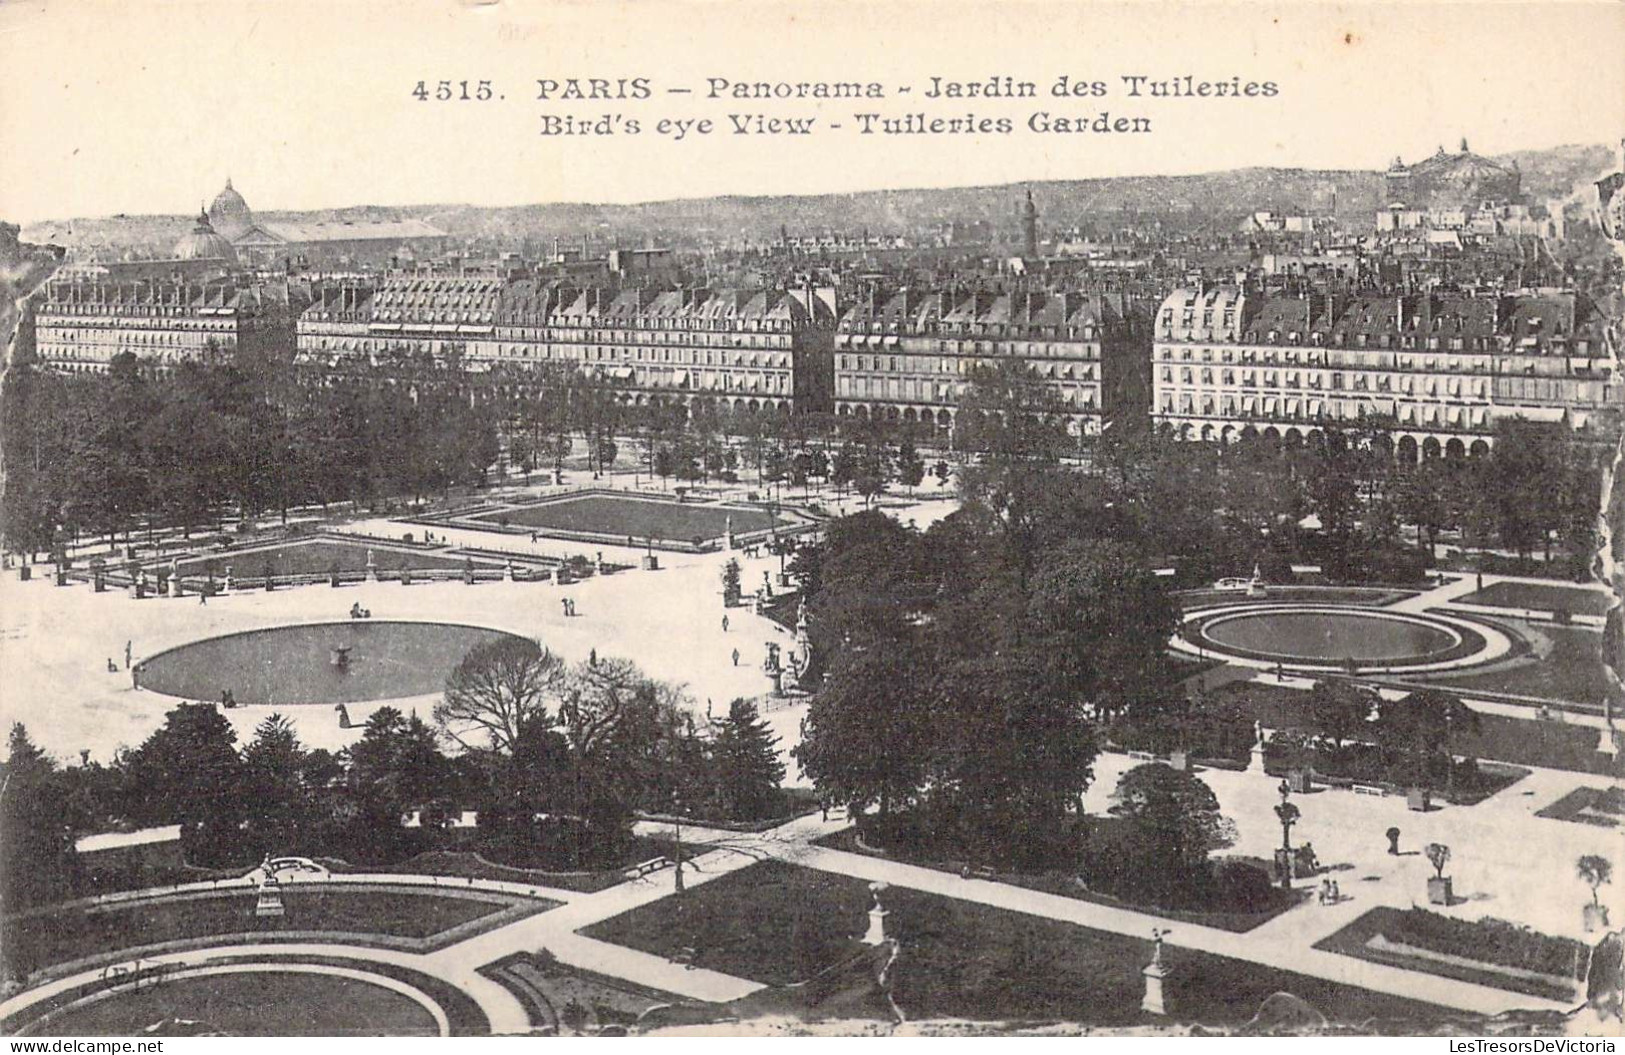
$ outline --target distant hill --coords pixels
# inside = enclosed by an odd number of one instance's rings
[[[256,219],[305,221],[409,217],[427,220],[459,238],[493,246],[590,236],[596,245],[640,246],[647,239],[677,246],[715,238],[769,240],[784,226],[792,231],[822,230],[908,232],[955,220],[1011,225],[1019,195],[1032,189],[1045,230],[1064,229],[1094,220],[1108,224],[1133,223],[1174,233],[1229,231],[1253,210],[1330,212],[1354,226],[1366,224],[1382,203],[1382,174],[1374,171],[1250,168],[1186,176],[1145,176],[801,196],[729,196],[620,205],[561,203],[503,207],[425,205],[396,208],[361,206],[304,212],[256,212]],[[102,246],[109,252],[161,255],[188,229],[190,215],[87,218],[36,223],[23,230],[24,239],[76,248]],[[1519,165],[1531,201],[1580,194],[1613,163],[1613,151],[1603,145],[1575,145],[1501,155],[1496,160]]]

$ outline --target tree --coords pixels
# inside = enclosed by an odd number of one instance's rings
[[[0,767],[0,841],[5,847],[0,856],[0,910],[7,916],[31,905],[65,898],[72,875],[73,860],[69,813],[56,763],[33,743],[22,723],[15,723],[9,734],[7,760]],[[13,943],[3,942],[0,949],[8,950]],[[8,954],[8,967],[20,966],[11,962]]]
[[[1428,843],[1424,850],[1425,856],[1435,869],[1437,878],[1443,878],[1443,871],[1451,857],[1451,850],[1447,845],[1440,843]]]
[[[921,483],[925,475],[925,466],[911,439],[904,439],[900,445],[895,458],[895,463],[898,481],[904,484],[912,495],[913,489]]]
[[[1376,701],[1372,693],[1350,682],[1322,678],[1311,689],[1306,700],[1308,716],[1317,729],[1330,738],[1340,748],[1348,742],[1362,739],[1370,735],[1371,725],[1369,719]]]
[[[1012,540],[1021,576],[1038,562],[1035,532],[1046,493],[1057,471],[1062,455],[1071,447],[1066,430],[1068,412],[1052,385],[1019,360],[1006,357],[993,367],[977,366],[970,371],[956,417],[955,440],[975,458],[960,469],[961,492],[967,502],[985,507],[997,515]]]
[[[440,752],[435,731],[414,714],[408,719],[395,708],[386,706],[376,709],[368,719],[361,739],[347,750],[351,786],[373,830],[398,829],[399,817],[404,810],[442,800],[453,790],[452,770],[448,759]]]
[[[1235,825],[1222,815],[1216,796],[1204,782],[1189,773],[1177,771],[1160,762],[1137,766],[1123,775],[1113,793],[1111,813],[1129,821],[1147,844],[1156,848],[1173,871],[1190,873],[1205,869],[1209,854],[1234,843]]]
[[[1454,793],[1456,748],[1464,737],[1477,735],[1481,726],[1478,712],[1467,706],[1455,694],[1437,689],[1423,689],[1381,707],[1377,731],[1380,740],[1406,760],[1415,783],[1432,786],[1430,782],[1437,765],[1444,765],[1447,791]]]
[[[472,648],[449,676],[442,700],[434,707],[433,716],[440,729],[461,743],[470,725],[487,733],[490,749],[510,754],[525,722],[544,712],[549,696],[560,687],[565,665],[559,658],[533,640],[504,636]]]
[[[244,806],[240,787],[242,764],[235,748],[236,732],[213,704],[184,702],[166,714],[164,724],[127,758],[125,767],[131,796],[128,806],[133,820],[150,824],[180,823],[205,826],[222,824],[239,816]]]
[[[751,700],[741,698],[731,701],[727,717],[721,722],[712,745],[712,756],[719,798],[727,817],[737,820],[754,820],[773,815],[778,804],[779,788],[786,771],[777,751],[778,740]]]
[[[895,806],[911,803],[925,785],[934,749],[930,689],[920,675],[926,664],[909,641],[902,639],[877,647],[839,653],[819,692],[814,696],[802,724],[802,740],[791,752],[826,801],[862,809],[876,804],[884,821]]]
[[[256,727],[254,738],[242,750],[243,772],[242,790],[248,822],[260,831],[262,845],[268,850],[273,843],[293,838],[308,817],[308,803],[304,785],[306,754],[287,718],[274,712]]]
[[[1599,886],[1611,883],[1612,865],[1608,859],[1599,855],[1588,855],[1577,858],[1576,869],[1578,877],[1592,888],[1593,895],[1592,906],[1600,912]]]
[[[1157,683],[1164,666],[1166,644],[1178,624],[1177,610],[1167,593],[1136,552],[1123,544],[1102,539],[1065,542],[1031,575],[1025,620],[1031,629],[1030,642],[1046,670],[1056,679],[1056,689],[1105,711],[1115,711],[1143,695],[1145,685]]]

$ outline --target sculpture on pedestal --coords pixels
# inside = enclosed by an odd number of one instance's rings
[[[879,945],[886,942],[885,921],[889,913],[881,903],[880,896],[888,887],[883,881],[870,882],[869,887],[874,902],[868,913],[868,928],[862,940],[867,945]]]

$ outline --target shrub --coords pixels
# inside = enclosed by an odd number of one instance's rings
[[[1215,905],[1227,911],[1249,913],[1268,911],[1279,895],[1268,872],[1262,868],[1244,861],[1229,860],[1218,863],[1215,869]]]

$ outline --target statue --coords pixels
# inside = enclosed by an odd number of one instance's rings
[[[880,881],[870,882],[869,887],[874,903],[868,913],[869,922],[867,931],[862,940],[864,944],[873,946],[882,944],[887,940],[885,932],[885,920],[889,913],[881,903],[880,896],[887,888],[887,884]]]
[[[1152,934],[1154,944],[1152,961],[1141,971],[1146,986],[1142,1000],[1142,1010],[1150,1014],[1159,1015],[1166,1015],[1164,992],[1164,983],[1168,970],[1163,961],[1163,939],[1170,931],[1165,928],[1154,928]]]

